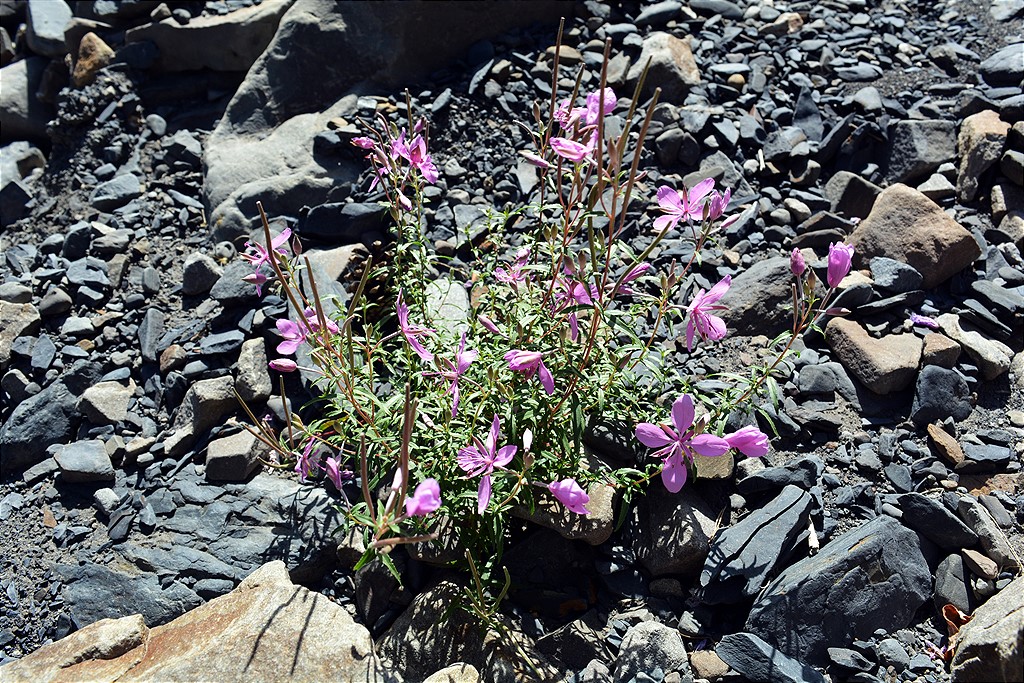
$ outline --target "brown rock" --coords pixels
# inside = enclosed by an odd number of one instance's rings
[[[924,347],[922,355],[922,366],[935,365],[949,369],[953,368],[958,360],[962,350],[959,344],[943,335],[934,333],[927,333],[924,338]]]
[[[246,682],[279,680],[312,681],[342,680],[381,681],[386,677],[374,653],[369,631],[352,620],[346,610],[327,599],[300,586],[293,585],[283,562],[276,561],[266,564],[241,582],[235,590],[203,605],[162,626],[147,630],[140,614],[116,620],[101,620],[0,670],[0,681],[36,680],[69,681],[98,680],[139,681],[191,681],[206,680]]]
[[[883,191],[878,197],[869,215],[859,224],[850,237],[850,242],[855,248],[855,262],[860,267],[866,266],[875,256],[889,257],[911,265],[923,275],[923,287],[927,289],[935,287],[970,265],[982,252],[970,232],[958,224],[937,205],[917,190],[902,184],[895,184]]]
[[[1019,577],[975,611],[973,620],[962,627],[951,665],[951,678],[954,683],[992,683],[1024,680],[1024,577]]]
[[[105,619],[95,622],[56,642],[45,645],[29,655],[0,669],[0,681],[103,680],[116,680],[140,661],[143,653],[138,648],[146,642],[150,632],[139,614],[117,619]]]
[[[714,650],[699,650],[690,653],[689,659],[696,678],[707,679],[715,679],[723,676],[728,672],[730,668],[718,655]]]
[[[161,353],[159,360],[160,373],[165,376],[168,372],[182,368],[187,363],[187,353],[183,347],[177,344],[172,344]]]
[[[967,567],[979,577],[989,580],[995,580],[999,573],[999,567],[992,559],[981,553],[975,550],[969,549],[963,549],[961,552]]]
[[[0,301],[0,370],[5,370],[10,360],[12,343],[19,337],[25,335],[33,335],[39,329],[41,321],[39,312],[32,303],[12,303],[5,301]]]
[[[927,430],[932,444],[936,451],[937,455],[947,462],[955,466],[964,461],[965,457],[962,449],[956,439],[937,424],[929,424]]]
[[[979,191],[979,177],[992,166],[997,163],[1005,147],[1010,125],[1000,119],[997,112],[989,110],[976,113],[963,120],[958,138],[958,150],[960,159],[957,182],[958,194],[961,201],[972,201]]]
[[[731,477],[734,471],[734,466],[735,462],[731,452],[721,456],[712,457],[695,454],[694,458],[695,474],[698,479],[727,479]]]
[[[868,389],[877,394],[884,394],[905,389],[914,382],[922,354],[923,342],[916,336],[909,334],[890,335],[880,339],[873,338],[856,322],[840,318],[830,320],[826,328],[826,341],[845,367],[853,373]]]
[[[75,86],[80,88],[93,82],[98,71],[108,65],[114,56],[114,51],[100,38],[95,33],[89,32],[84,35],[79,45],[78,54],[72,74],[72,80]]]

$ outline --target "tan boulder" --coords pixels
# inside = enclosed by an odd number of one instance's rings
[[[72,74],[72,80],[75,86],[80,88],[93,82],[99,70],[109,65],[115,53],[101,38],[94,33],[90,32],[84,35],[79,45],[77,58]]]
[[[976,113],[964,119],[961,125],[957,143],[959,158],[959,164],[957,184],[960,201],[970,201],[976,198],[979,188],[979,177],[992,166],[998,163],[1006,144],[1010,125],[1000,119],[997,112],[989,110]]]
[[[961,629],[951,664],[950,672],[953,683],[974,683],[1024,680],[1024,595],[1024,577],[1019,577],[976,610],[971,621]]]
[[[1004,343],[987,337],[975,329],[969,327],[965,328],[959,316],[952,313],[947,313],[939,316],[936,320],[942,332],[961,346],[978,366],[983,378],[987,380],[992,380],[1006,372],[1010,367],[1013,356],[1013,350]]]
[[[283,561],[268,562],[240,583],[234,591],[188,612],[167,624],[148,630],[139,614],[116,620],[101,620],[62,640],[42,648],[15,663],[0,668],[0,681],[199,681],[240,682],[273,681],[385,680],[386,676],[374,653],[369,631],[354,622],[345,609],[321,595],[292,584]]]
[[[826,341],[845,368],[852,372],[862,384],[874,393],[882,395],[905,389],[915,381],[922,354],[923,344],[921,339],[911,334],[889,335],[879,339],[873,338],[856,322],[842,318],[833,318],[826,327]]]
[[[627,81],[634,84],[641,74],[646,63],[650,58],[650,66],[645,83],[645,89],[652,92],[655,87],[663,88],[662,101],[682,101],[692,86],[700,85],[701,79],[700,72],[694,57],[688,40],[679,38],[669,33],[660,31],[651,33],[643,41],[640,55],[627,74]]]
[[[875,256],[883,256],[907,263],[923,275],[923,287],[927,289],[935,287],[970,265],[982,254],[980,248],[971,234],[922,193],[903,184],[893,184],[878,196],[870,213],[851,234],[849,241],[855,248],[854,258],[859,267],[865,267]]]

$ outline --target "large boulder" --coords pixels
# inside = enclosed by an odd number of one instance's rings
[[[46,134],[46,126],[49,119],[51,110],[36,98],[48,60],[42,57],[30,57],[12,63],[0,69],[0,140],[7,142],[17,140],[49,141]]]
[[[951,675],[954,683],[1006,682],[1024,680],[1024,577],[1019,577],[975,611],[973,620],[962,628],[951,666]]]
[[[184,25],[171,18],[130,29],[124,35],[127,44],[150,40],[159,50],[159,55],[150,69],[163,72],[204,70],[246,72],[270,43],[285,12],[295,0],[265,0],[259,4],[222,15],[206,15],[194,18]]]
[[[747,620],[746,629],[789,656],[814,665],[827,665],[829,647],[845,647],[855,638],[866,639],[878,628],[891,632],[907,626],[917,610],[932,594],[932,579],[918,535],[890,517],[880,516],[851,530],[824,546],[817,555],[806,558],[784,570],[755,603]]]
[[[791,284],[793,280],[788,258],[780,257],[757,261],[733,279],[730,288],[719,302],[727,308],[720,313],[731,333],[743,336],[762,334],[773,336],[790,328],[792,314],[784,307],[791,299]]]
[[[851,234],[849,241],[855,248],[855,266],[866,266],[874,257],[881,256],[907,263],[924,276],[923,285],[926,289],[935,287],[970,265],[981,255],[981,250],[972,235],[931,200],[917,190],[902,184],[895,184],[886,189],[878,196],[870,213]]]
[[[476,41],[537,21],[557,22],[559,16],[572,14],[572,3],[547,0],[543,2],[441,3],[388,1],[368,3],[336,3],[330,0],[297,0],[283,16],[277,32],[264,53],[256,60],[206,144],[205,154],[206,174],[204,191],[211,210],[211,225],[218,238],[234,238],[246,233],[257,214],[254,201],[261,200],[270,215],[298,215],[300,208],[345,200],[348,188],[365,166],[356,160],[318,159],[313,153],[313,138],[331,118],[351,118],[356,114],[356,96],[347,94],[360,91],[360,84],[373,83],[392,88],[416,81],[459,57]],[[316,88],[309,88],[309,73],[316,73]],[[324,59],[324,55],[343,55],[344,59]]]
[[[60,641],[46,646],[0,670],[1,680],[116,680],[121,681],[192,680],[243,681],[279,680],[314,681],[339,680],[381,681],[388,679],[374,653],[369,631],[355,623],[344,608],[318,594],[293,584],[283,563],[276,561],[262,566],[230,593],[198,607],[164,625],[148,629],[141,615],[99,621]]]

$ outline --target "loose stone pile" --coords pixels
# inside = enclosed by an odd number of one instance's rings
[[[68,677],[257,679],[245,661],[206,654],[251,651],[269,678],[367,680],[864,681],[1021,680],[1024,582],[1021,578],[1024,430],[1024,56],[1021,1],[921,3],[696,1],[402,4],[283,0],[172,3],[32,0],[0,3],[0,416],[1,680],[42,680],[61,668]],[[649,57],[648,87],[663,89],[642,157],[648,175],[630,211],[625,235],[638,249],[650,244],[656,186],[690,186],[707,176],[732,189],[734,222],[691,277],[696,287],[734,276],[725,304],[730,338],[690,354],[680,340],[665,341],[664,352],[691,381],[713,388],[716,374],[758,360],[756,349],[789,326],[789,252],[795,247],[819,270],[830,242],[848,241],[857,252],[838,304],[852,311],[809,336],[776,374],[784,400],[761,405],[780,433],[764,460],[698,462],[698,481],[674,495],[654,487],[614,529],[618,502],[609,490],[585,525],[573,529],[554,513],[523,524],[505,558],[515,581],[497,631],[484,632],[463,612],[446,613],[466,580],[435,565],[444,547],[394,553],[403,584],[378,565],[350,571],[361,552],[360,539],[337,537],[339,492],[260,465],[268,455],[246,431],[235,393],[279,425],[305,401],[303,381],[289,377],[285,399],[266,368],[284,301],[255,295],[236,249],[255,232],[256,201],[302,238],[322,295],[347,300],[354,273],[387,246],[386,214],[351,141],[359,118],[406,116],[405,85],[415,112],[427,116],[441,179],[429,192],[427,236],[438,252],[463,264],[486,233],[489,211],[537,198],[537,173],[516,154],[528,141],[513,121],[532,121],[532,101],[549,96],[558,16],[568,16],[560,59],[566,92],[583,66],[582,90],[595,89],[605,42],[612,41],[609,83],[624,101]],[[929,646],[947,643],[946,604],[975,617],[960,632],[950,670]],[[614,434],[595,434],[592,446],[600,457],[629,461],[636,445]],[[656,269],[691,255],[693,246],[671,235],[651,257]],[[935,328],[912,323],[911,313],[934,318]],[[623,125],[624,102],[608,125]]]

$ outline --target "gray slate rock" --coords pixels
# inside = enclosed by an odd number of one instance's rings
[[[724,636],[715,649],[720,658],[751,683],[825,683],[825,678],[816,670],[788,656],[752,633],[740,632]]]
[[[632,680],[640,674],[648,674],[659,667],[666,675],[673,673],[684,675],[690,674],[688,657],[678,630],[653,621],[648,621],[637,624],[629,629],[624,637],[612,671],[613,680],[620,681]]]
[[[61,60],[68,50],[65,42],[65,29],[72,18],[72,10],[64,0],[28,0],[26,11],[27,25],[26,37],[28,45],[34,53]]]
[[[18,60],[0,69],[0,82],[4,83],[0,91],[0,138],[5,142],[12,140],[27,140],[48,142],[46,127],[51,115],[51,107],[39,101],[36,96],[49,60],[38,56],[31,56],[26,59]]]
[[[910,292],[921,288],[924,276],[911,266],[891,258],[878,256],[871,259],[870,268],[872,279],[877,286],[885,290],[896,293]]]
[[[62,479],[69,483],[85,483],[101,481],[113,481],[115,477],[111,461],[103,442],[96,440],[80,441],[63,446],[54,456],[60,470]]]
[[[155,363],[158,359],[158,344],[163,335],[166,316],[161,310],[154,308],[148,308],[138,328],[138,339],[143,360]]]
[[[918,376],[915,389],[915,395],[911,411],[911,420],[920,427],[951,417],[958,421],[964,420],[972,413],[971,392],[966,381],[958,372],[935,365],[928,365],[923,368]]]
[[[260,465],[260,457],[262,449],[258,443],[255,436],[246,430],[242,430],[236,434],[211,441],[207,448],[206,477],[207,481],[245,481]]]
[[[214,259],[203,253],[194,253],[187,258],[184,263],[181,287],[183,295],[192,296],[206,294],[213,287],[223,274],[223,270]]]
[[[816,456],[810,456],[788,463],[784,466],[767,468],[753,474],[739,481],[737,487],[739,492],[744,495],[757,492],[783,488],[790,485],[806,490],[820,484],[821,475],[824,469],[824,463]]]
[[[806,534],[813,500],[807,492],[788,484],[774,500],[717,534],[711,544],[700,579],[703,601],[710,604],[735,603],[756,596],[780,563],[784,562],[802,534]]]
[[[954,160],[956,149],[956,125],[954,121],[937,120],[929,121],[906,120],[897,122],[891,131],[887,178],[889,182],[913,183],[926,178],[939,168],[942,163]]]
[[[979,64],[979,72],[987,84],[994,86],[1018,86],[1024,78],[1024,59],[1020,58],[1024,50],[1024,43],[1017,42],[999,49]]]
[[[970,575],[965,565],[962,555],[958,552],[950,555],[943,559],[936,568],[933,597],[933,603],[937,612],[941,612],[942,608],[947,604],[952,604],[964,613],[972,613],[975,601],[972,591],[968,584],[967,579]]]
[[[880,516],[840,536],[824,546],[818,554],[800,561],[784,570],[753,606],[745,628],[789,655],[820,666],[827,663],[827,648],[846,645],[855,638],[867,639],[879,627],[890,632],[907,626],[918,608],[932,593],[932,578],[917,535],[890,517]]]
[[[1002,568],[1013,568],[1018,566],[1016,557],[999,527],[983,504],[970,495],[962,495],[958,503],[957,513],[972,530],[978,535],[981,546],[985,553]]]
[[[942,504],[919,493],[904,493],[897,498],[898,504],[903,513],[901,520],[905,525],[918,532],[945,550],[956,550],[973,546],[979,537],[966,525]]]
[[[789,328],[792,317],[783,304],[791,298],[790,285],[792,278],[788,257],[778,257],[758,261],[735,277],[720,303],[728,308],[720,313],[731,333],[746,336],[761,334],[773,336]]]
[[[149,627],[159,626],[202,604],[202,598],[176,580],[163,589],[155,574],[149,573],[138,573],[129,574],[96,564],[87,563],[81,566],[71,567],[58,565],[57,569],[65,583],[62,596],[74,623],[81,627],[101,619],[110,618],[114,619],[140,613]]]
[[[76,407],[79,394],[98,380],[101,374],[100,365],[83,359],[76,362],[54,383],[20,403],[0,429],[0,448],[3,452],[1,463],[4,474],[31,466],[46,459],[48,446],[69,441],[77,429],[79,417]]]
[[[130,173],[126,173],[98,185],[91,196],[90,202],[93,207],[101,211],[109,212],[121,207],[142,194],[142,188],[138,177]]]

